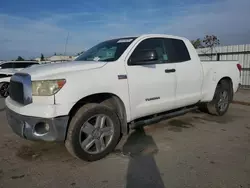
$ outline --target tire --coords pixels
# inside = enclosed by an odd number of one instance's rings
[[[9,93],[8,91],[9,87],[9,83],[7,82],[3,82],[0,89],[0,93],[1,97],[5,98],[8,97]]]
[[[222,80],[218,85],[215,92],[213,99],[211,102],[207,103],[207,109],[210,114],[218,116],[223,116],[228,110],[230,103],[232,99],[232,88],[230,83],[226,80]],[[224,101],[224,105],[222,109],[222,101]]]
[[[74,156],[82,160],[89,161],[95,161],[103,158],[115,149],[116,145],[118,144],[121,133],[120,122],[118,117],[116,113],[110,108],[104,105],[98,104],[94,104],[90,103],[92,104],[87,104],[81,107],[72,118],[69,125],[65,142],[65,145],[68,151]],[[98,120],[105,123],[100,123],[100,125],[106,124],[100,128],[95,128],[97,124],[97,118],[106,120]],[[113,130],[108,133],[113,135],[111,137],[103,136],[109,134],[106,132],[101,132],[106,128],[105,130]],[[90,146],[93,140],[93,146]],[[107,128],[109,124],[111,128]],[[97,143],[99,143],[99,147],[98,148]],[[87,143],[88,140],[88,145],[83,143]],[[100,144],[103,146],[100,148]],[[97,150],[94,152],[91,150]],[[110,139],[105,139],[108,137]],[[106,147],[104,148],[105,143]],[[84,145],[84,147],[80,146]],[[91,147],[88,149],[86,148]]]

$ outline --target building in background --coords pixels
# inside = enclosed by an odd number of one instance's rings
[[[55,56],[51,56],[45,59],[52,62],[52,63],[55,62],[57,62],[70,61],[74,60],[74,56],[69,56],[57,55],[53,55]]]
[[[241,87],[244,88],[250,89],[250,44],[245,44],[243,45],[236,45],[224,46],[220,46],[216,47],[211,50],[210,48],[203,48],[197,49],[199,56],[202,61],[211,60],[223,61],[224,60],[237,60],[242,65],[241,82]],[[226,65],[225,63],[225,67],[226,69]]]
[[[36,61],[43,63],[49,63],[47,62],[56,63],[68,61],[73,61],[75,58],[75,56],[71,56],[57,55],[52,55],[54,56],[46,57],[45,56],[44,61],[41,62],[41,58],[39,57],[35,58]]]

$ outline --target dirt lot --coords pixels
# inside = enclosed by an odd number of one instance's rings
[[[184,116],[165,121],[150,127],[145,128],[145,131],[131,133],[128,137],[122,139],[122,141],[115,151],[105,159],[91,163],[86,162],[75,159],[68,154],[63,144],[31,142],[25,140],[14,135],[6,123],[2,98],[1,101],[0,113],[0,135],[0,187],[8,188],[17,187],[42,187],[83,188],[94,187],[98,188],[105,187],[112,187],[145,188],[152,187],[156,188],[171,187],[200,187],[204,188],[207,187],[239,187],[250,188],[250,106],[232,105],[227,115],[223,117],[214,117],[197,112],[188,114]]]

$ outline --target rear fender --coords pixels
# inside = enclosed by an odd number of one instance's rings
[[[202,97],[201,101],[203,102],[207,102],[212,100],[214,95],[215,90],[218,82],[216,78],[216,75],[217,77],[216,71],[214,71],[211,67],[204,76],[202,88]]]

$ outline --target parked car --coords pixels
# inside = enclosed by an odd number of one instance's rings
[[[185,38],[169,35],[152,34],[136,37],[130,37],[114,39],[102,42],[93,47],[80,56],[73,62],[60,63],[28,68],[16,73],[11,77],[10,86],[10,96],[6,98],[6,112],[10,126],[16,134],[29,140],[58,141],[65,142],[65,146],[71,154],[81,159],[89,161],[99,160],[111,152],[117,145],[122,135],[128,134],[129,130],[173,116],[180,115],[199,108],[218,116],[224,115],[227,111],[239,84],[241,67],[237,61],[211,61],[201,62],[192,44]]]
[[[0,93],[1,97],[2,97],[6,98],[8,95],[8,90],[9,86],[10,78],[13,74],[23,69],[24,68],[35,65],[39,64],[38,62],[34,61],[9,61],[5,62],[1,62],[0,65]]]

